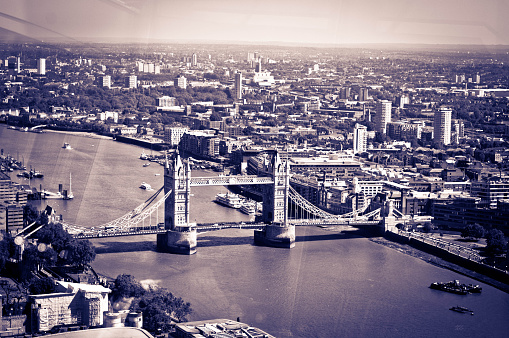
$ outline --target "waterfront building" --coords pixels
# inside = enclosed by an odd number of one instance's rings
[[[105,112],[101,112],[97,114],[97,116],[101,121],[105,121],[111,118],[112,119],[114,123],[118,123],[119,112],[107,111]]]
[[[179,323],[175,325],[175,333],[172,335],[177,338],[209,337],[242,337],[265,338],[273,338],[275,337],[258,328],[250,326],[244,323],[227,319],[213,319],[209,320]]]
[[[54,326],[61,325],[74,325],[99,326],[103,325],[103,319],[104,313],[108,312],[108,294],[112,291],[100,285],[93,285],[56,281],[57,293],[30,295],[29,300],[31,312],[32,324],[31,332],[50,331]]]
[[[442,146],[451,144],[451,120],[452,110],[446,108],[442,108],[434,113],[434,141],[438,144],[442,145]]]
[[[137,76],[135,75],[131,75],[125,78],[125,87],[128,88],[137,88]]]
[[[37,59],[37,74],[40,75],[45,75],[46,73],[46,59],[44,58],[41,58]]]
[[[238,71],[235,73],[234,92],[234,98],[235,100],[239,100],[242,99],[242,73]]]
[[[219,156],[220,139],[213,134],[203,131],[196,131],[188,131],[183,134],[181,138],[180,147],[181,150],[195,155],[208,157],[212,157]]]
[[[354,129],[353,142],[353,148],[354,154],[358,154],[366,152],[367,148],[367,127],[359,124],[356,124]]]
[[[385,134],[387,133],[387,123],[391,122],[391,116],[392,102],[387,100],[381,100],[376,103],[375,126],[375,131]]]
[[[509,200],[509,178],[490,177],[488,178],[484,178],[477,181],[473,181],[471,184],[471,192],[472,196],[478,197],[482,200],[480,202],[483,206],[492,207],[496,207],[498,201],[505,200]]]
[[[172,146],[178,146],[180,143],[182,137],[188,130],[188,128],[178,127],[171,127],[169,128],[165,128],[164,131],[164,142]]]
[[[186,89],[187,87],[187,78],[182,75],[180,75],[176,80],[175,78],[174,85],[177,87],[182,89]]]

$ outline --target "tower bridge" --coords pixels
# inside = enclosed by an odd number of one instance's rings
[[[378,209],[369,211],[365,208],[341,215],[331,214],[315,206],[298,194],[290,185],[290,168],[288,162],[282,161],[277,153],[273,156],[272,160],[266,163],[262,176],[250,175],[203,177],[192,177],[189,163],[182,160],[178,152],[169,160],[167,159],[164,168],[164,186],[145,202],[122,217],[95,228],[81,227],[63,223],[64,228],[79,238],[85,238],[153,234],[157,234],[157,246],[159,251],[183,254],[192,254],[196,252],[198,232],[230,228],[254,228],[254,242],[258,245],[291,248],[295,246],[295,226],[315,225],[374,225],[380,222],[381,213],[388,214],[387,220],[394,222],[392,206],[385,211]],[[191,187],[208,186],[213,185],[261,185],[263,193],[261,223],[245,223],[237,224],[225,222],[220,224],[198,225],[189,221]],[[290,201],[308,215],[313,215],[312,219],[290,219],[288,213]],[[159,210],[164,204],[164,223],[152,222],[153,213],[159,219]],[[147,220],[148,226],[144,225]]]

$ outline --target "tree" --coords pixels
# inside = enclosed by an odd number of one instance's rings
[[[186,320],[186,316],[192,313],[191,305],[187,302],[184,302],[182,298],[176,297],[170,292],[162,288],[157,289],[151,289],[142,296],[134,301],[131,305],[131,310],[141,312],[143,313],[143,328],[151,332],[169,332],[173,322],[180,322]]]
[[[507,243],[504,236],[503,232],[497,229],[493,229],[489,230],[486,236],[486,250],[490,253],[495,254],[499,254],[505,251]]]
[[[484,237],[485,231],[484,227],[478,224],[468,224],[462,231],[460,236],[469,240],[478,240],[483,237]]]
[[[35,278],[31,280],[28,286],[29,293],[33,295],[42,294],[47,294],[55,292],[55,283],[53,279],[54,278],[47,277],[45,278],[40,278],[42,279]]]
[[[113,284],[112,291],[112,298],[131,297],[140,297],[145,291],[140,283],[131,275],[126,274],[118,275]]]

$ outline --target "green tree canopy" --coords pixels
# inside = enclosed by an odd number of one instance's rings
[[[483,237],[484,237],[485,231],[484,227],[478,224],[469,224],[462,230],[461,235],[461,237],[468,239],[473,239],[478,240]]]
[[[494,254],[499,254],[505,251],[507,243],[507,242],[504,236],[503,232],[497,229],[490,229],[486,235],[486,244],[487,242],[486,248],[487,252]]]
[[[180,322],[186,320],[186,316],[192,313],[191,305],[187,302],[184,302],[182,298],[176,297],[170,292],[165,289],[162,288],[158,289],[153,289],[136,299],[131,305],[131,310],[141,312],[143,313],[143,328],[151,332],[169,332],[173,322]]]

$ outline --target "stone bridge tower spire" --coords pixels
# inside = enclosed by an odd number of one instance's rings
[[[184,163],[178,153],[176,153],[171,160],[171,164],[166,160],[164,172],[164,190],[165,194],[171,190],[172,192],[165,202],[165,229],[170,230],[175,230],[181,226],[185,227],[189,226],[190,194],[190,187],[191,171],[188,163]]]
[[[263,220],[267,224],[264,230],[254,232],[255,244],[276,247],[294,248],[295,244],[295,226],[289,225],[287,221],[288,215],[288,204],[290,169],[288,161],[282,161],[277,151],[268,167],[275,184],[266,186],[263,201]]]
[[[166,232],[157,235],[157,246],[158,250],[165,252],[184,254],[193,254],[196,252],[197,240],[196,224],[189,224],[190,198],[190,188],[191,172],[189,163],[184,163],[178,153],[175,153],[170,161],[166,157],[164,173],[164,189],[165,195],[170,191],[172,192],[165,201],[165,228]]]

